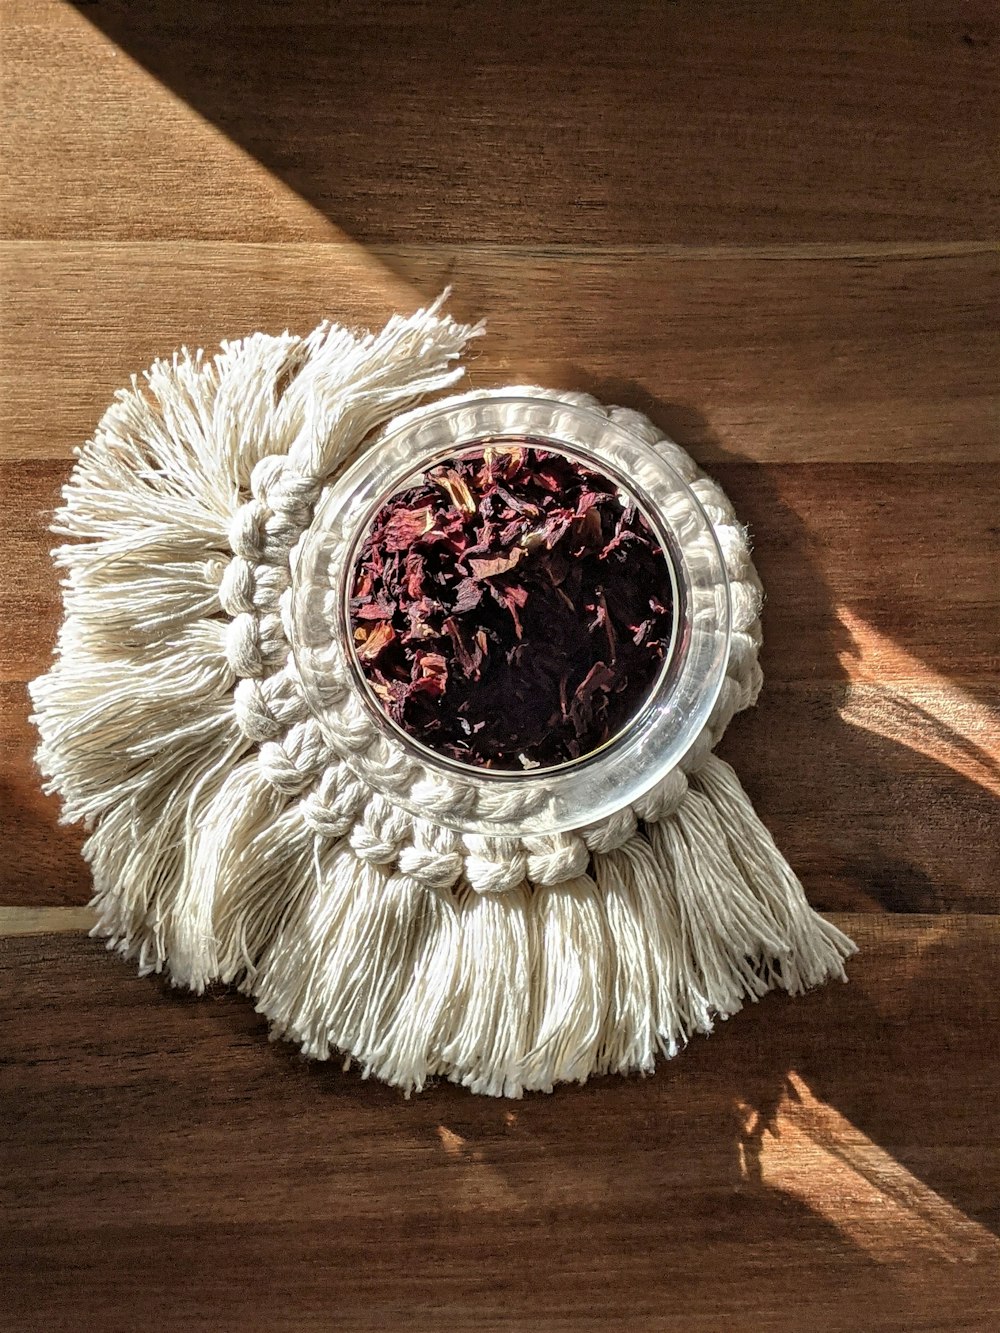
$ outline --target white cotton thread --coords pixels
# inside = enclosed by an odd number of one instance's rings
[[[307,337],[258,335],[225,345],[214,359],[183,350],[120,390],[77,461],[56,520],[65,611],[52,670],[31,685],[46,788],[62,795],[64,820],[86,822],[100,936],[144,971],[161,971],[197,991],[218,980],[246,989],[279,1034],[320,1060],[337,1053],[409,1093],[442,1076],[482,1094],[513,1097],[598,1073],[643,1071],[769,988],[796,992],[838,976],[855,946],[814,912],[729,767],[711,753],[730,719],[760,693],[761,591],[746,536],[728,499],[685,452],[636,411],[604,407],[587,395],[510,386],[496,396],[532,394],[600,411],[657,450],[694,489],[714,525],[730,584],[734,628],[725,681],[708,725],[678,767],[632,805],[575,832],[518,838],[459,835],[448,825],[473,799],[460,780],[429,776],[380,733],[339,666],[323,685],[330,718],[322,729],[311,713],[294,660],[289,602],[294,553],[328,484],[381,425],[419,420],[419,399],[455,383],[461,350],[480,331],[442,316],[439,302],[372,335],[324,324]],[[543,797],[533,785],[513,783],[488,798],[494,818],[525,818]],[[420,805],[417,819],[392,800],[405,792]]]

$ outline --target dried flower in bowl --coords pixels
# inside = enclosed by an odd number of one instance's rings
[[[482,768],[517,770],[556,766],[593,753],[620,731],[651,693],[668,656],[673,624],[673,583],[667,559],[645,515],[615,481],[574,458],[531,439],[508,440],[480,445],[435,465],[391,496],[375,513],[357,556],[350,605],[353,646],[364,675],[386,714],[412,737],[446,757]]]

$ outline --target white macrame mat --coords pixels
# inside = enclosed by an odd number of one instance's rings
[[[760,687],[760,587],[742,528],[722,490],[641,414],[601,408],[658,449],[699,495],[719,538],[732,584],[735,632],[725,685],[709,724],[679,767],[634,805],[591,827],[540,838],[465,837],[427,818],[415,818],[361,780],[346,760],[380,743],[362,708],[345,713],[333,738],[310,714],[290,651],[290,558],[326,485],[385,423],[462,376],[455,359],[479,332],[440,314],[441,301],[370,336],[325,324],[306,337],[257,335],[226,345],[213,360],[182,351],[118,393],[74,467],[53,531],[74,540],[53,553],[64,576],[65,614],[51,671],[30,686],[40,737],[38,763],[68,822],[85,822],[100,936],[145,972],[166,970],[174,982],[200,991],[217,981],[248,992],[279,1035],[319,1060],[337,1054],[408,1092],[441,1075],[481,1093],[511,1096],[600,1073],[651,1072],[655,1060],[774,987],[796,993],[843,973],[854,944],[809,908],[803,890],[756,815],[733,770],[711,752],[734,713],[753,704]],[[554,393],[553,397],[600,406],[584,395]]]

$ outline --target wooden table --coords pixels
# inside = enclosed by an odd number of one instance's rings
[[[90,3],[2,0],[2,471],[0,692],[3,1246],[0,1320],[7,1329],[490,1329],[825,1330],[1000,1329],[1000,1037],[998,806],[1000,800],[997,338],[1000,23],[990,3],[527,3]],[[506,1104],[439,1087],[414,1101],[266,1042],[264,1024],[239,997],[191,998],[135,974],[86,937],[87,869],[32,772],[25,682],[46,667],[59,614],[45,517],[110,393],[157,354],[262,328],[307,330],[324,317],[377,325],[393,308],[413,309],[450,282],[458,314],[490,317],[470,375],[477,386],[521,379],[582,388],[649,412],[720,479],[751,526],[768,593],[764,698],[724,745],[814,900],[859,940],[850,980],[797,1001],[768,996],[646,1081],[606,1081]]]

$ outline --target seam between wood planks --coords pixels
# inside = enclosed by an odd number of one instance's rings
[[[96,922],[96,914],[90,907],[0,907],[0,938],[54,934],[83,934],[90,931]],[[955,912],[939,913],[861,912],[829,912],[822,915],[848,933],[870,927],[877,922],[891,923],[894,928],[915,929],[946,925],[1000,922],[1000,913],[975,913]]]
[[[23,936],[63,933],[86,933],[96,924],[96,914],[92,909],[85,907],[0,907],[0,937]]]
[[[698,245],[648,243],[628,245],[530,242],[518,243],[495,243],[487,241],[368,243],[346,235],[327,238],[287,241],[248,238],[190,238],[168,236],[143,238],[33,237],[0,236],[0,245],[6,248],[120,250],[183,246],[187,250],[255,247],[286,252],[341,248],[368,253],[374,257],[471,253],[515,258],[590,259],[597,257],[739,262],[749,260],[796,262],[862,259],[937,259],[1000,256],[1000,241],[920,242],[834,242]]]

